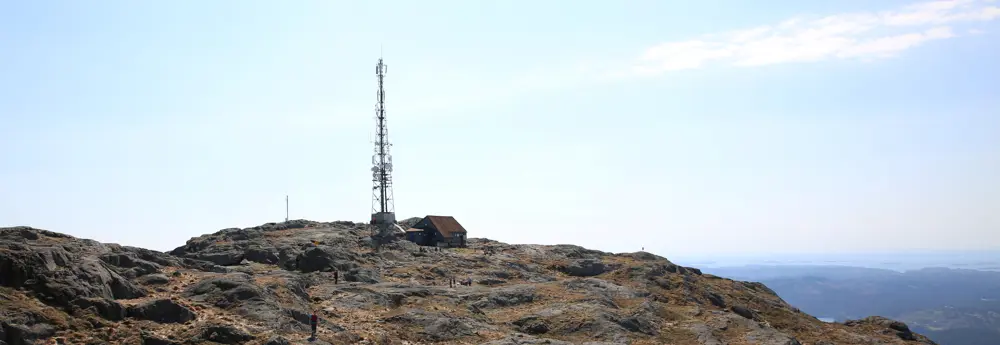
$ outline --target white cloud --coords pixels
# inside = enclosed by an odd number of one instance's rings
[[[948,27],[936,27],[928,30],[922,33],[911,33],[873,39],[869,41],[851,46],[846,49],[839,52],[836,56],[843,58],[862,57],[885,58],[890,57],[902,51],[916,46],[922,43],[930,40],[954,37],[952,30]]]
[[[817,18],[793,18],[774,24],[672,42],[666,42],[649,48],[637,58],[628,71],[611,73],[616,76],[629,75],[649,76],[677,70],[699,68],[711,63],[720,63],[738,66],[754,66],[833,59],[860,59],[864,60],[893,57],[902,52],[930,41],[957,37],[953,27],[974,22],[990,21],[1000,17],[1000,8],[992,4],[996,0],[954,0],[926,2],[910,5],[891,11],[840,14]]]
[[[506,102],[521,95],[627,80],[643,76],[653,76],[673,71],[700,68],[716,64],[745,67],[836,59],[854,59],[865,61],[894,57],[907,50],[934,41],[965,35],[977,35],[985,32],[970,26],[976,23],[1000,18],[1000,9],[991,3],[999,0],[957,0],[918,3],[891,11],[839,14],[820,17],[801,17],[791,18],[772,24],[666,42],[649,47],[636,56],[626,52],[597,52],[594,56],[571,63],[547,63],[540,67],[513,74],[505,74],[499,79],[488,79],[489,74],[463,73],[437,78],[459,86],[442,93],[439,89],[425,89],[426,93],[416,94],[393,110],[400,113],[425,114],[411,119],[423,121],[430,116],[460,116],[463,112],[445,110],[490,108],[492,104]]]

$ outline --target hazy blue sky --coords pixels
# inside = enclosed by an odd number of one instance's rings
[[[284,219],[284,195],[291,195],[291,218],[364,221],[370,216],[370,142],[375,91],[374,66],[382,48],[388,66],[387,111],[395,155],[396,208],[400,216],[453,215],[474,235],[518,243],[572,243],[613,251],[648,250],[664,255],[1000,248],[1000,3],[986,0],[921,3],[902,1],[455,1],[170,1],[7,1],[0,3],[0,224],[40,227],[87,238],[164,250],[180,246],[187,238],[229,227],[245,227]]]

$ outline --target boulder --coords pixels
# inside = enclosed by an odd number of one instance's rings
[[[370,269],[362,268],[358,268],[347,271],[344,275],[344,280],[350,282],[357,282],[373,284],[381,281],[380,275],[375,271]]]
[[[748,308],[738,305],[736,305],[731,307],[731,309],[734,313],[747,319],[754,319],[754,315],[753,311]]]
[[[139,277],[136,281],[144,285],[162,285],[170,283],[170,278],[163,274],[151,274]]]
[[[142,345],[179,345],[181,344],[170,340],[161,338],[146,331],[142,331],[140,334],[140,338],[142,342]]]
[[[40,340],[49,338],[55,335],[57,330],[53,325],[46,323],[37,323],[30,325],[17,324],[4,322],[0,321],[0,334],[9,345],[29,345],[37,343],[33,340]]]
[[[549,331],[549,325],[545,321],[540,319],[536,316],[529,316],[517,320],[512,323],[515,325],[519,331],[524,333],[536,335],[545,333]]]
[[[296,258],[296,266],[299,271],[306,273],[320,271],[329,271],[333,270],[350,271],[358,266],[353,261],[351,255],[341,250],[336,250],[326,247],[313,247],[305,250]]]
[[[86,297],[82,297],[73,300],[71,303],[73,306],[82,310],[88,310],[94,314],[110,321],[119,321],[124,319],[127,315],[126,308],[116,301],[100,297],[96,297],[90,298]]]
[[[169,299],[158,299],[141,304],[133,307],[129,307],[127,313],[129,317],[144,320],[148,320],[160,323],[183,323],[196,319],[195,313],[188,308]]]
[[[562,270],[568,275],[580,277],[587,277],[599,275],[606,272],[606,266],[599,259],[580,259],[578,260],[574,260]]]
[[[134,278],[161,271],[162,266],[158,264],[141,259],[134,253],[124,251],[119,247],[112,247],[119,252],[110,253],[99,256],[101,260],[108,264],[122,269],[121,273],[125,276],[130,278]]]
[[[244,258],[249,261],[254,262],[266,264],[278,264],[280,260],[275,250],[259,247],[254,247],[246,250],[244,254]]]
[[[264,299],[263,290],[258,286],[252,283],[251,279],[246,274],[240,273],[236,273],[212,278],[208,278],[188,287],[184,291],[184,295],[198,301],[207,302],[221,308],[226,308],[238,304],[243,301],[256,299],[260,300]]]
[[[659,328],[663,323],[662,315],[666,313],[661,306],[655,302],[648,300],[641,304],[639,308],[628,317],[621,320],[618,324],[632,332],[637,332],[649,335],[659,335]]]
[[[726,306],[725,302],[722,296],[718,294],[713,292],[710,292],[706,294],[706,298],[708,299],[711,304],[719,308],[725,308]]]
[[[291,344],[288,340],[283,337],[275,335],[276,336],[272,336],[262,345],[289,345]]]
[[[252,335],[231,325],[213,323],[203,326],[201,333],[201,339],[221,344],[243,344],[254,339]]]
[[[243,252],[237,249],[228,249],[230,250],[218,251],[214,251],[198,253],[195,258],[213,263],[214,264],[222,266],[230,266],[239,265],[243,258],[244,257]]]

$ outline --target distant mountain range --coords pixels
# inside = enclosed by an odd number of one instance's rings
[[[685,264],[704,268],[719,267],[738,267],[748,265],[787,266],[819,265],[830,266],[844,266],[887,269],[901,272],[931,267],[937,267],[961,269],[972,269],[984,271],[1000,271],[1000,251],[994,250],[979,250],[977,251],[930,251],[908,252],[864,253],[827,253],[805,254],[739,255],[704,257],[674,257],[675,261]]]
[[[732,279],[763,282],[789,303],[817,317],[842,321],[868,315],[881,315],[905,322],[912,328],[942,345],[1000,345],[1000,272],[947,268],[927,268],[905,272],[883,269],[843,266],[775,265],[746,265],[748,266],[707,268],[704,272]]]

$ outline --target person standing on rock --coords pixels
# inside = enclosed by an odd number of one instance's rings
[[[334,276],[335,284],[338,284],[339,282],[339,271],[334,270]]]
[[[318,322],[318,318],[315,311],[314,310],[310,318],[311,332],[311,338],[315,339],[316,337],[317,328]]]

